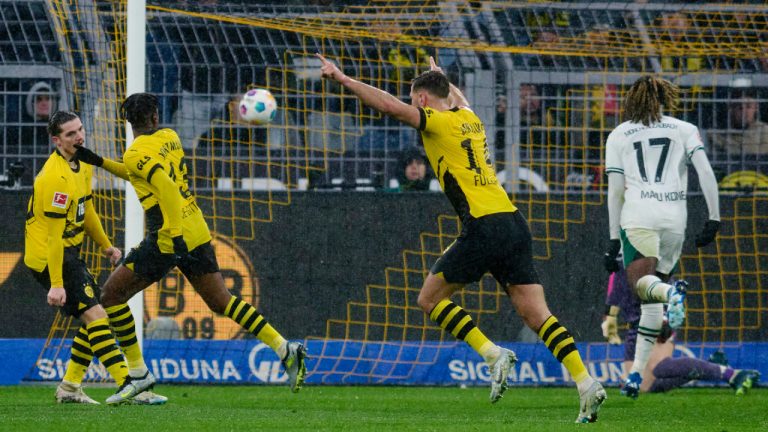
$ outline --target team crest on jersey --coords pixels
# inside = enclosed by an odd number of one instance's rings
[[[86,285],[84,289],[84,291],[87,297],[91,298],[95,297],[94,296],[93,288],[90,285]]]
[[[52,206],[64,209],[67,207],[68,198],[68,194],[59,192],[55,192],[53,197]]]

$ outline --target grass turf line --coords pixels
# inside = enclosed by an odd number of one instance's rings
[[[608,389],[608,399],[597,423],[589,426],[573,424],[578,412],[578,402],[575,388],[511,388],[497,405],[488,403],[488,388],[424,387],[339,387],[323,386],[307,387],[294,396],[286,387],[266,386],[182,386],[160,385],[155,390],[171,399],[166,406],[89,406],[55,403],[53,386],[20,386],[0,387],[0,430],[17,431],[186,431],[210,431],[214,432],[255,430],[264,431],[292,430],[331,431],[491,431],[503,430],[544,431],[574,430],[586,427],[595,431],[638,430],[687,432],[768,430],[768,416],[764,413],[768,402],[768,389],[753,389],[747,396],[737,397],[727,388],[680,389],[667,394],[644,394],[636,401],[621,397],[616,388]],[[115,390],[108,388],[86,388],[87,394],[102,402]]]

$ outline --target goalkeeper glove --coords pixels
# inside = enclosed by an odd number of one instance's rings
[[[699,248],[709,245],[715,238],[721,224],[720,221],[714,220],[708,220],[705,224],[703,228],[701,233],[697,235],[695,241],[695,245]]]
[[[617,320],[616,316],[610,315],[606,315],[601,325],[602,332],[603,336],[607,339],[608,343],[614,345],[620,345],[622,342],[620,337],[618,334],[618,329]]]
[[[607,271],[611,273],[621,270],[617,259],[618,255],[621,249],[621,245],[620,240],[616,239],[611,239],[608,250],[604,255],[604,266]]]
[[[74,147],[76,148],[75,157],[80,161],[87,164],[99,167],[103,166],[104,159],[100,156],[91,150],[81,145],[75,145]]]

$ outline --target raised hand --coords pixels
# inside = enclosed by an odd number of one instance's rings
[[[323,78],[330,79],[340,82],[347,77],[334,63],[327,60],[325,57],[318,53],[315,53],[316,57],[321,60],[321,74]]]
[[[432,55],[429,57],[430,69],[432,71],[437,71],[443,73],[444,73],[441,67],[437,66],[437,65]]]

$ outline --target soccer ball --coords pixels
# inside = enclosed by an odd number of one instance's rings
[[[253,89],[244,94],[239,104],[239,110],[240,116],[243,120],[259,124],[263,124],[271,122],[274,118],[277,110],[277,104],[273,95],[267,89]]]

